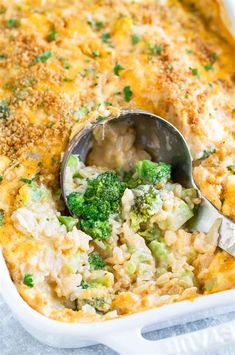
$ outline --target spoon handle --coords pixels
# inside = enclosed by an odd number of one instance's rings
[[[199,231],[208,233],[212,226],[216,226],[216,230],[219,226],[219,231],[218,238],[211,240],[211,243],[216,243],[220,248],[224,250],[228,253],[235,257],[235,223],[228,218],[219,213],[215,207],[206,199],[202,197],[202,202],[199,208],[197,217],[193,225],[193,229]]]
[[[222,221],[220,229],[220,237],[218,242],[218,246],[225,251],[235,257],[235,223],[231,221],[227,218],[222,216]]]

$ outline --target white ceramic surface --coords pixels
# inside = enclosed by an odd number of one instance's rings
[[[235,38],[235,0],[223,0],[218,2],[221,4],[221,17],[227,28]]]
[[[122,354],[134,354],[138,350],[139,353],[158,354],[182,354],[195,351],[195,347],[204,351],[210,349],[215,349],[219,346],[227,344],[228,340],[235,343],[235,320],[218,326],[205,329],[171,338],[162,339],[158,341],[150,341],[143,338],[141,334],[141,330],[146,327],[153,325],[151,329],[156,329],[158,324],[167,320],[172,320],[175,324],[180,323],[180,317],[189,315],[196,319],[200,319],[200,313],[208,309],[214,309],[215,315],[223,307],[230,310],[234,309],[235,301],[235,290],[231,290],[198,298],[194,301],[185,301],[128,316],[114,320],[89,324],[76,323],[74,324],[64,323],[52,320],[42,315],[34,310],[19,296],[18,292],[9,275],[2,253],[0,256],[0,268],[1,272],[0,281],[2,297],[9,306],[15,316],[20,322],[26,330],[40,341],[48,345],[61,348],[76,348],[97,343],[103,343]]]

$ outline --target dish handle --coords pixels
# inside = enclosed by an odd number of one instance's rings
[[[120,333],[108,334],[106,338],[99,339],[98,341],[106,345],[120,354],[153,354],[157,355],[178,354],[192,354],[199,353],[203,351],[214,351],[226,345],[235,344],[235,321],[231,321],[219,325],[188,333],[158,340],[148,340],[142,336],[141,328]]]

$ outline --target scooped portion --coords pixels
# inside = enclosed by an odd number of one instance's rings
[[[87,165],[92,166],[104,167],[110,169],[120,169],[120,168],[128,170],[139,160],[151,159],[150,154],[140,146],[136,144],[136,132],[134,128],[130,126],[127,122],[117,122],[112,125],[112,121],[107,124],[101,126],[97,126],[93,131],[92,140],[92,146],[87,159]]]
[[[99,314],[114,312],[115,315],[127,314],[143,308],[150,307],[197,295],[200,291],[199,281],[194,273],[193,262],[200,253],[208,252],[213,253],[217,246],[211,244],[206,235],[199,233],[188,233],[186,223],[192,218],[200,202],[195,189],[191,188],[187,189],[171,181],[171,166],[163,162],[156,163],[149,160],[138,160],[131,169],[111,170],[103,167],[87,166],[75,154],[69,158],[66,174],[67,204],[72,216],[59,216],[59,221],[64,224],[68,231],[81,230],[89,239],[89,255],[84,264],[84,271],[73,269],[74,276],[79,274],[81,284],[77,285],[76,310],[82,310],[86,309]],[[73,265],[80,258],[78,254],[72,260]]]
[[[68,163],[66,185],[68,189],[67,198],[68,207],[72,215],[79,219],[80,228],[94,239],[102,242],[105,249],[105,243],[109,243],[109,238],[112,233],[112,223],[115,221],[128,224],[133,231],[144,235],[151,234],[153,229],[155,234],[157,230],[168,230],[176,231],[183,225],[194,215],[193,210],[195,206],[200,203],[200,199],[198,199],[196,190],[192,188],[184,189],[181,185],[171,182],[171,165],[162,162],[158,163],[147,160],[138,161],[133,168],[127,171],[123,170],[116,172],[103,168],[102,172],[95,167],[87,167],[80,161],[78,156],[71,155]],[[176,186],[180,190],[180,194],[175,193]]]

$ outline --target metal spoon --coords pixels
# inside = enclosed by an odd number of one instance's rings
[[[160,161],[168,163],[172,165],[173,172],[172,177],[173,181],[178,183],[187,188],[192,187],[196,189],[202,201],[196,217],[189,227],[193,230],[197,230],[203,232],[207,232],[215,222],[219,227],[219,233],[218,246],[233,256],[235,256],[235,223],[231,220],[223,215],[204,197],[194,181],[192,173],[192,158],[187,144],[182,134],[171,124],[160,117],[148,112],[140,110],[122,110],[120,115],[116,118],[109,117],[98,123],[94,123],[90,128],[86,128],[75,135],[69,144],[64,154],[61,169],[61,185],[63,197],[67,206],[67,200],[65,188],[65,171],[70,155],[75,154],[79,155],[81,160],[85,162],[91,146],[92,132],[95,127],[109,123],[114,125],[117,123],[124,122],[133,127],[136,132],[136,144],[148,152],[151,156],[153,161]]]

